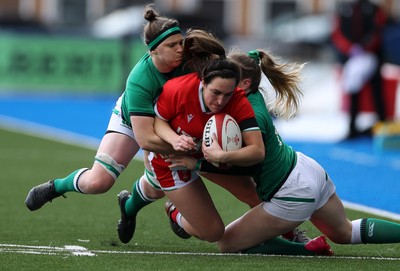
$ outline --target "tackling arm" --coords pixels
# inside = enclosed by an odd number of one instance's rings
[[[174,152],[172,146],[159,137],[155,132],[154,127],[154,117],[142,116],[131,116],[132,127],[136,140],[141,148],[144,150],[164,154],[169,154]]]

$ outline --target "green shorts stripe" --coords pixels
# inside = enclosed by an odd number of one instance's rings
[[[162,188],[158,185],[152,181],[155,178],[153,172],[149,170],[146,167],[145,169],[146,179],[151,186],[157,190],[162,190]]]
[[[295,202],[315,202],[315,199],[313,198],[303,198],[287,197],[274,197],[274,199],[286,201]]]

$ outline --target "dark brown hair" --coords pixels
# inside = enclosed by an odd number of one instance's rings
[[[227,59],[225,49],[223,43],[211,33],[207,31],[199,29],[189,29],[185,37],[183,55],[186,60],[186,67],[196,72],[199,78],[203,79],[205,84],[210,83],[214,78],[235,79],[236,85],[240,82],[241,74],[239,66]]]
[[[205,84],[209,84],[214,78],[235,79],[235,85],[237,86],[241,79],[241,71],[239,66],[233,62],[225,58],[217,58],[210,60],[204,68],[201,74],[201,78],[203,79]]]
[[[175,19],[170,18],[161,16],[159,13],[154,10],[153,5],[154,4],[148,4],[144,9],[144,17],[148,22],[145,24],[143,32],[143,39],[146,45],[150,45],[148,44],[155,39],[156,39],[160,32],[166,29],[170,28],[174,26],[179,26],[179,22]]]
[[[183,56],[186,61],[186,67],[197,72],[200,75],[203,69],[211,59],[221,56],[223,59],[226,53],[222,42],[218,39],[212,34],[204,30],[198,29],[189,29],[186,34],[184,45]]]

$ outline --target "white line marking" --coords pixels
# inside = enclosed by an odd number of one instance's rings
[[[0,244],[0,252],[16,253],[25,254],[35,254],[58,255],[62,255],[66,256],[70,255],[79,256],[96,256],[96,254],[81,246],[71,245],[65,245],[64,247],[42,246],[19,245],[13,244]]]
[[[326,258],[326,256],[279,255],[253,254],[225,253],[214,253],[192,252],[186,252],[140,251],[123,251],[101,250],[89,250],[85,247],[72,245],[66,245],[63,247],[41,246],[20,245],[12,244],[0,244],[0,253],[4,252],[9,253],[32,254],[60,255],[67,256],[98,256],[98,254],[120,254],[143,255],[169,255],[188,256],[186,255],[195,256],[214,256],[218,257],[222,256],[224,257],[228,256],[243,257],[278,257],[303,258]],[[367,256],[333,256],[328,258],[340,259],[363,260],[371,260],[394,261],[400,261],[400,258]]]
[[[73,253],[73,255],[80,256],[95,256],[97,255],[87,250],[85,247],[81,246],[76,246],[66,245],[65,248]]]
[[[31,121],[28,121],[3,115],[0,114],[0,128],[13,132],[21,133],[26,135],[38,137],[50,140],[80,147],[88,149],[92,149],[97,150],[101,140],[97,138],[76,133],[67,130],[61,129]],[[143,160],[143,151],[139,149],[139,152],[135,155],[134,159],[139,160]]]
[[[342,202],[346,208],[358,211],[360,211],[375,215],[392,219],[400,221],[400,214],[376,208],[370,207],[363,205],[346,201],[342,200]]]
[[[99,139],[88,136],[86,136],[72,132],[33,122],[2,115],[0,115],[0,127],[9,131],[21,133],[28,135],[33,136],[39,137],[63,143],[81,147],[89,149],[97,149],[100,142]]]

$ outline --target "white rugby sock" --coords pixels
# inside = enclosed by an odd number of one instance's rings
[[[351,243],[352,244],[360,244],[362,243],[361,236],[361,223],[362,219],[358,219],[351,222],[352,226]]]

